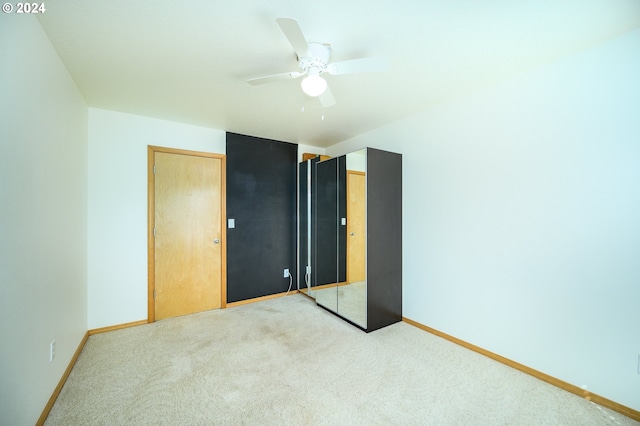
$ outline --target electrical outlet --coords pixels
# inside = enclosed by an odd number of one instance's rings
[[[288,278],[290,275],[289,269],[284,269],[283,276],[284,278]]]
[[[56,343],[55,339],[51,341],[50,346],[50,355],[49,359],[52,363],[55,357],[55,347]]]

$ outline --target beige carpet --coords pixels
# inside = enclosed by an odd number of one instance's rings
[[[639,423],[402,322],[367,334],[318,307],[307,297],[298,294],[267,301],[160,321],[152,324],[91,336],[47,419],[46,425],[443,425],[635,425]]]

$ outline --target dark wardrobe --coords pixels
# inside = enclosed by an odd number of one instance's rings
[[[402,158],[400,154],[370,148],[366,148],[352,153],[322,161],[311,159],[299,165],[299,285],[300,291],[315,299],[317,304],[364,330],[370,332],[402,320]]]

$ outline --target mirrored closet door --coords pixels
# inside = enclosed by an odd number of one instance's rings
[[[338,157],[322,160],[315,158],[300,164],[299,221],[299,252],[300,290],[316,300],[317,304],[367,331],[401,320],[401,155],[367,148]],[[386,249],[392,252],[380,254],[370,248],[373,241],[379,244],[383,238],[388,238]],[[388,194],[371,187],[370,175],[384,183],[383,188]],[[384,209],[380,212],[371,212],[371,206]],[[371,254],[381,255],[387,259],[372,258]],[[371,229],[378,233],[371,238]],[[371,271],[375,271],[376,276],[371,277]],[[375,288],[371,288],[372,277]]]

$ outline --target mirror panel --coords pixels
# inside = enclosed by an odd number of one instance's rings
[[[345,189],[346,193],[345,202],[346,208],[345,212],[346,216],[346,282],[339,286],[338,295],[338,313],[363,328],[367,328],[367,302],[366,261],[366,149],[346,154]]]
[[[337,285],[342,274],[339,261],[340,253],[340,226],[339,217],[341,196],[340,183],[340,158],[333,158],[315,163],[315,180],[312,186],[312,239],[313,243],[312,252],[312,289],[317,303],[337,313]]]
[[[311,287],[311,249],[312,245],[311,234],[311,195],[312,173],[315,170],[313,165],[319,160],[316,158],[299,163],[298,200],[298,272],[297,286],[299,291],[311,295],[309,291]]]

